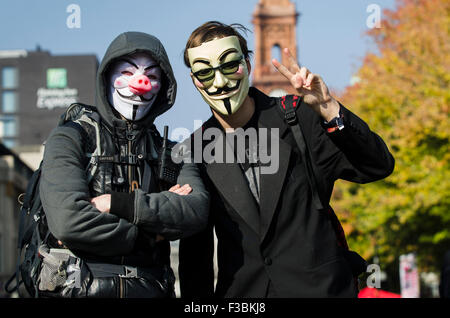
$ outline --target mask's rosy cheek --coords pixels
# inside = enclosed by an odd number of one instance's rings
[[[116,89],[120,89],[128,86],[128,81],[124,80],[123,77],[118,77],[114,82],[114,84],[113,84]]]
[[[242,65],[239,65],[239,67],[235,74],[237,75],[241,75],[241,77],[244,73],[244,70]]]
[[[196,86],[201,89],[204,89],[205,88],[204,84],[200,82],[197,78],[194,78],[194,82],[195,86]]]
[[[150,91],[154,92],[158,92],[160,88],[160,83],[155,81],[151,81],[152,90]]]
[[[244,78],[244,77],[246,74],[246,70],[243,65],[239,65],[239,66],[238,70],[234,73],[226,76],[229,78],[235,80]]]

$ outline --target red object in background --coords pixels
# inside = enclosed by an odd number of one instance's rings
[[[358,297],[359,298],[401,298],[401,295],[374,288],[366,287],[359,292]]]

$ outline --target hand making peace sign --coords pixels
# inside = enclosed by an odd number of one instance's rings
[[[339,115],[339,104],[330,94],[328,88],[320,76],[312,73],[305,67],[300,67],[290,52],[286,47],[282,52],[287,56],[289,63],[289,67],[286,67],[275,59],[272,60],[272,62],[279,72],[288,79],[296,90],[299,96],[303,97],[304,101],[308,104],[327,121]]]

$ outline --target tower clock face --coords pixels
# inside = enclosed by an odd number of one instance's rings
[[[269,94],[270,97],[279,97],[287,95],[288,93],[284,90],[280,88],[276,88],[272,90]]]

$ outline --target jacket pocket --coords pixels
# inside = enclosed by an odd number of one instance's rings
[[[313,297],[336,297],[353,298],[357,296],[357,291],[351,268],[344,256],[339,256],[336,258],[328,261],[320,265],[305,272],[304,280],[305,284],[309,290],[308,293]]]

